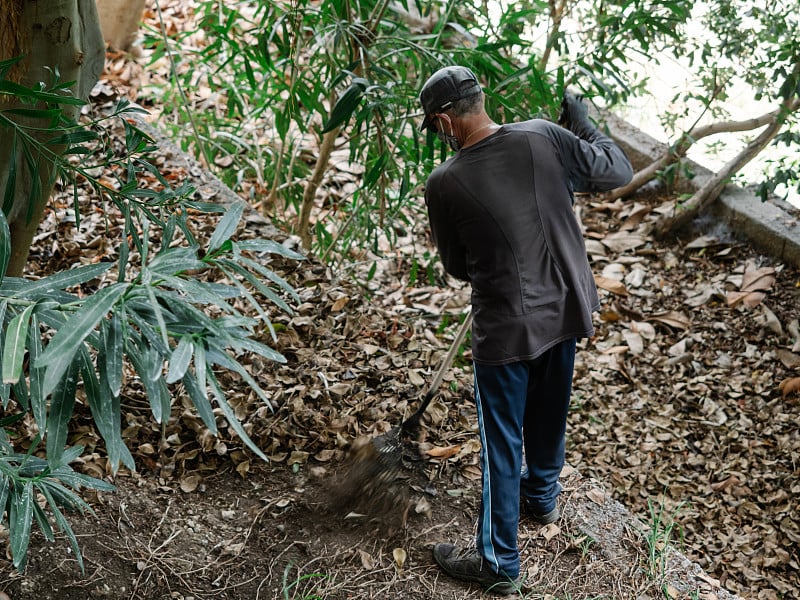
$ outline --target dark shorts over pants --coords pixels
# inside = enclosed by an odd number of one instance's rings
[[[513,578],[518,577],[520,565],[517,538],[520,498],[536,513],[543,514],[555,508],[560,488],[558,479],[564,463],[566,422],[571,393],[576,344],[576,339],[569,339],[558,344],[533,360],[500,365],[474,364],[476,402],[481,443],[482,489],[481,506],[478,518],[477,547],[495,571]],[[523,447],[528,469],[521,477]]]

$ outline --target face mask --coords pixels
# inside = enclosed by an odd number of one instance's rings
[[[452,123],[450,123],[448,118],[448,123],[450,127],[451,133],[450,135],[445,134],[441,127],[437,129],[437,135],[440,140],[444,143],[446,143],[455,153],[460,149],[461,145],[457,138],[453,134]]]

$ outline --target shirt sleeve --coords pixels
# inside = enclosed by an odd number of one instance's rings
[[[432,238],[437,248],[442,262],[446,272],[455,278],[465,281],[469,281],[469,276],[467,271],[466,248],[459,239],[456,226],[446,207],[446,203],[440,191],[439,186],[441,178],[439,174],[433,173],[426,184],[425,197]]]
[[[574,190],[580,192],[602,192],[626,185],[632,179],[633,171],[630,161],[624,152],[615,142],[595,128],[588,125],[580,130],[577,135],[565,129],[553,124],[552,131]]]

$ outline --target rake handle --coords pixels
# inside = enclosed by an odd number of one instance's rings
[[[404,432],[414,431],[418,426],[422,416],[437,393],[446,371],[451,365],[457,351],[463,341],[472,322],[472,311],[468,310],[463,322],[460,326],[451,345],[436,372],[428,390],[418,409],[400,425],[400,429]]]

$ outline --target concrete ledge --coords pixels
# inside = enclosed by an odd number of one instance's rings
[[[637,552],[636,546],[647,548],[648,544],[660,543],[655,540],[648,541],[649,526],[635,517],[620,503],[612,498],[600,483],[574,472],[569,477],[564,489],[570,491],[563,508],[564,518],[569,520],[572,525],[598,545],[602,554],[612,562],[636,568],[637,563],[643,563],[641,551]],[[719,581],[707,575],[702,568],[672,546],[670,540],[666,546],[656,551],[662,554],[655,559],[660,562],[658,583],[674,600],[686,600],[698,598],[705,600],[743,600],[740,596],[733,594],[722,587]]]

